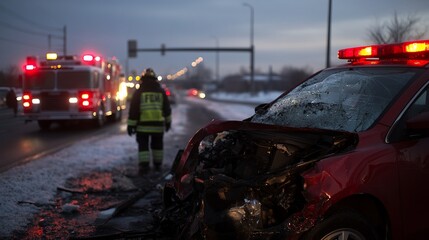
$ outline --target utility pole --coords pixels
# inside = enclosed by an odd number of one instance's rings
[[[329,68],[330,66],[330,46],[331,24],[331,16],[332,0],[327,0],[329,1],[328,6],[328,20],[327,38],[326,61],[326,68]]]
[[[63,55],[66,56],[67,54],[67,49],[66,47],[67,45],[66,38],[67,40],[66,33],[67,35],[66,24],[63,29]]]
[[[251,94],[254,94],[254,51],[254,10],[253,6],[247,3],[243,3],[243,6],[246,6],[250,8],[251,12],[250,19],[251,23],[250,28],[250,55],[251,53],[250,60],[250,90]]]

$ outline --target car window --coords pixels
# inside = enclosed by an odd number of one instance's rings
[[[396,142],[408,139],[408,133],[406,127],[406,122],[407,120],[416,116],[423,112],[429,111],[429,85],[424,90],[420,92],[416,99],[414,101],[408,108],[401,117],[394,125],[388,137],[388,142]]]
[[[419,69],[406,68],[402,69],[394,68],[350,68],[348,69],[333,71],[325,71],[309,79],[297,87],[287,94],[278,99],[265,111],[259,111],[252,117],[251,121],[262,123],[295,127],[315,128],[356,132],[363,131],[371,127],[389,105],[417,73]]]

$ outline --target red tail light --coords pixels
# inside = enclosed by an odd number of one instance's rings
[[[22,104],[24,111],[25,112],[30,111],[32,108],[32,96],[30,92],[24,92],[22,96]]]
[[[90,91],[79,91],[78,94],[79,110],[82,111],[86,111],[93,110],[95,106],[94,101],[94,92]]]
[[[168,97],[169,95],[170,97],[171,93],[169,89],[165,89],[165,92]]]

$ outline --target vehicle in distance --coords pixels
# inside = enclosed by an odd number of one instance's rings
[[[171,104],[176,104],[176,97],[175,93],[167,86],[168,85],[162,84],[162,88],[163,88],[170,103]]]
[[[184,150],[179,152],[172,168],[172,179],[164,186],[164,200],[166,204],[165,219],[175,224],[180,239],[204,238],[209,239],[302,239],[307,240],[362,239],[426,239],[429,228],[429,183],[429,44],[429,40],[395,44],[366,46],[344,49],[338,52],[338,58],[348,60],[347,64],[322,70],[310,77],[295,88],[283,94],[272,102],[256,107],[254,115],[243,121],[212,122],[194,135]]]
[[[126,105],[126,88],[123,75],[121,73],[121,66],[116,59],[104,59],[100,57],[89,54],[85,54],[80,57],[74,56],[58,56],[54,53],[48,53],[45,60],[39,62],[37,57],[27,57],[27,63],[24,70],[22,103],[23,109],[23,115],[26,121],[36,120],[42,130],[47,130],[53,122],[78,121],[89,121],[93,123],[97,126],[102,126],[108,117],[114,120],[119,120]]]
[[[192,88],[187,90],[187,96],[193,97],[202,98],[202,99],[206,97],[206,95],[204,91],[196,89],[197,88]]]
[[[6,105],[7,101],[6,101],[7,99],[7,95],[10,90],[10,87],[0,87],[0,108],[7,108],[7,103]]]

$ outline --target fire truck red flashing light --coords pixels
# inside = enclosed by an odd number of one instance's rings
[[[22,98],[22,102],[24,110],[24,111],[31,108],[32,104],[32,98],[31,93],[27,92],[24,92]]]
[[[396,59],[419,60],[429,60],[429,40],[419,40],[421,41],[416,41],[393,44],[373,45],[342,49],[338,51],[338,59],[347,59],[352,62],[364,59],[376,59],[380,60],[387,59]],[[421,62],[421,64],[428,63],[425,61]]]
[[[86,111],[90,109],[94,109],[95,107],[93,101],[94,92],[90,91],[79,91],[78,95],[79,97],[79,110],[82,111]]]
[[[25,70],[27,71],[31,71],[36,69],[36,66],[34,65],[29,64],[25,65]]]
[[[90,62],[94,61],[94,56],[92,55],[87,54],[82,57],[82,58],[84,62]]]
[[[102,61],[100,60],[102,60],[100,56],[95,56],[91,54],[86,54],[82,56],[82,63],[88,65],[100,65]]]
[[[26,59],[26,65],[24,65],[24,66],[25,71],[32,71],[36,69],[37,68],[37,64],[38,60],[37,57],[33,56],[28,56]]]

